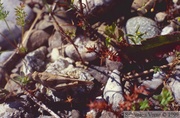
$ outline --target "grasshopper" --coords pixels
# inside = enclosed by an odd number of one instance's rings
[[[35,71],[32,75],[32,79],[39,82],[40,83],[45,86],[49,88],[51,88],[55,90],[58,90],[70,87],[73,87],[81,85],[93,85],[93,82],[91,81],[78,80],[78,79],[71,78],[68,76],[60,75],[56,75],[46,72],[39,73]]]

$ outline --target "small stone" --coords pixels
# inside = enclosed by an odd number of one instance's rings
[[[124,101],[124,98],[122,94],[122,87],[120,77],[120,72],[118,70],[114,70],[111,74],[110,77],[107,82],[104,89],[103,94],[103,98],[109,103],[107,104],[111,104],[113,109],[113,110],[118,111],[119,109],[119,103],[120,101]]]
[[[22,71],[24,74],[25,75],[31,74],[32,72],[37,71],[43,71],[45,67],[45,61],[47,52],[47,48],[44,46],[41,47],[37,49],[32,52],[28,53],[25,57],[23,62]]]
[[[174,30],[175,29],[171,26],[169,25],[165,27],[162,29],[161,35],[164,35],[172,33]]]
[[[94,9],[98,9],[96,8],[101,6],[102,7],[106,5],[109,5],[110,7],[110,4],[108,4],[114,0],[105,0],[107,1],[99,0],[89,0],[85,1],[87,0],[82,0],[82,3],[86,5],[87,6],[88,4],[88,7],[85,7],[83,10],[85,15],[86,13],[86,15],[92,13]],[[74,3],[72,3],[80,8],[80,5],[78,0],[74,0]],[[102,10],[101,12],[103,12]]]
[[[80,112],[77,110],[73,109],[72,112],[72,118],[80,118]]]
[[[86,16],[87,20],[90,24],[95,23],[99,21],[111,21],[123,14],[129,12],[130,12],[130,8],[132,3],[132,0],[131,1],[127,0],[82,0],[83,8],[83,14]],[[80,7],[79,1],[78,0],[74,0],[73,5],[77,7],[78,9],[82,9]],[[127,12],[124,12],[125,11]]]
[[[6,51],[2,52],[2,54],[0,56],[0,65],[3,64],[6,60],[7,62],[7,59],[15,52],[13,51]]]
[[[51,61],[53,62],[57,60],[59,58],[60,54],[58,49],[57,48],[53,48],[50,55],[51,55]]]
[[[89,74],[93,75],[94,78],[99,82],[104,85],[107,83],[108,79],[108,72],[109,70],[107,68],[98,66],[92,66],[88,68],[87,71]]]
[[[100,117],[98,118],[118,118],[118,116],[117,116],[112,112],[104,110],[103,110]]]
[[[73,15],[72,13],[67,11],[68,10],[60,9],[61,10],[57,11],[55,16],[54,16],[57,22],[65,32],[66,33],[72,33],[72,34],[76,32],[76,26],[72,25],[72,17],[74,17],[74,13]],[[58,31],[59,29],[56,24],[55,26],[54,24],[54,28]]]
[[[51,36],[49,34],[42,30],[34,30],[31,35],[29,39],[27,45],[28,43],[27,47],[28,51],[31,51],[37,49],[37,48],[42,46],[48,43],[48,38]]]
[[[7,78],[7,74],[1,67],[0,69],[0,88],[4,88],[4,87],[7,82],[7,80],[10,78]]]
[[[180,5],[178,4],[180,4],[180,0],[172,0],[174,4]]]
[[[173,93],[175,99],[178,104],[180,105],[180,89],[179,85],[180,87],[180,82],[179,81],[172,78],[171,79],[171,83],[170,81],[169,85]]]
[[[173,78],[169,78],[170,81],[169,86],[171,89],[173,93],[174,97],[176,101],[176,103],[177,101],[180,106],[180,65],[176,65],[174,69],[174,74]]]
[[[52,63],[49,63],[47,66],[46,70],[45,71],[49,73],[56,74],[58,75],[60,73],[62,73],[60,72],[69,66],[69,62],[66,60],[62,58],[58,58],[57,60]]]
[[[61,47],[64,45],[64,42],[61,34],[57,31],[52,35],[51,35],[48,41],[49,47],[51,49]]]
[[[147,80],[143,81],[142,85],[144,85],[147,89],[151,89],[156,90],[161,84],[162,86],[163,81],[165,78],[165,74],[161,71],[153,74],[153,79],[149,80]]]
[[[96,112],[93,108],[93,110],[90,110],[90,111],[86,113],[86,118],[96,118],[97,116],[97,110]]]
[[[171,19],[170,26],[172,26],[175,31],[179,31],[180,29],[180,17],[178,17],[174,18],[172,21]]]
[[[128,34],[130,34],[136,36],[136,32],[138,28],[138,33],[140,33],[144,34],[141,38],[145,39],[147,38],[151,38],[159,34],[159,30],[157,24],[152,20],[148,18],[140,16],[136,16],[138,17],[134,17],[128,20],[126,24],[127,35]],[[141,40],[142,39],[137,39],[136,44],[140,44]],[[129,36],[128,38],[130,39],[128,39],[130,43],[130,44],[134,44],[131,40]]]
[[[147,13],[153,6],[153,3],[156,1],[148,0],[134,0],[132,6],[132,8],[138,12],[138,13],[142,15]],[[152,2],[149,2],[150,1]]]
[[[97,58],[97,54],[94,52],[88,52],[87,48],[91,48],[95,47],[97,51],[99,48],[97,41],[91,41],[86,37],[77,37],[75,40],[74,44],[75,44],[81,56],[81,58],[85,61],[89,61],[87,62],[95,60]],[[80,58],[75,48],[74,49],[74,45],[70,44],[72,45],[68,45],[65,49],[65,52],[68,57],[74,60],[79,61],[80,59]]]
[[[155,19],[157,22],[161,22],[165,21],[167,14],[164,12],[160,12],[156,14]]]
[[[133,0],[132,9],[134,9],[139,15],[143,15],[150,11],[152,12],[154,8],[154,5],[158,3],[162,2],[162,0]]]
[[[167,57],[166,58],[167,62],[169,63],[174,62],[172,61],[176,58],[175,55],[171,55]]]
[[[116,61],[113,61],[106,58],[106,66],[110,71],[117,70],[121,70],[123,66],[122,62],[118,61],[120,62]]]
[[[0,110],[1,108],[0,113],[0,117],[3,118],[13,118],[11,117],[18,118],[22,117],[27,118],[33,118],[34,116],[32,112],[29,107],[30,105],[28,107],[28,103],[26,100],[26,102],[22,100],[18,99],[15,99],[17,100],[11,102],[10,100],[10,102],[6,102],[2,104],[0,104]]]
[[[40,30],[44,30],[50,28],[51,31],[47,33],[52,33],[53,27],[53,23],[51,19],[50,21],[49,15],[44,15],[43,20],[41,20],[36,24],[35,29]],[[51,27],[52,27],[52,28],[51,29]]]
[[[0,46],[2,49],[0,50],[6,50],[13,49],[15,48],[17,44],[12,43],[16,41],[17,42],[18,42],[18,38],[19,38],[21,34],[21,30],[19,29],[15,23],[8,21],[7,22],[11,30],[11,32],[9,31],[7,27],[5,22],[4,21],[0,21],[0,27],[1,25],[0,31],[5,37],[6,35],[6,39],[0,35]]]
[[[10,92],[10,93],[16,91],[17,94],[19,94],[23,93],[23,91],[19,85],[11,79],[9,79],[4,88]],[[15,79],[15,78],[14,77],[14,79]]]

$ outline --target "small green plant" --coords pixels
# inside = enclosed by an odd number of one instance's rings
[[[104,32],[107,36],[112,37],[116,37],[114,35],[115,33],[116,25],[113,21],[112,25],[109,26],[109,25],[105,27],[105,32]]]
[[[19,7],[18,5],[15,9],[15,11],[16,15],[15,13],[16,17],[16,21],[17,25],[21,26],[22,32],[22,37],[24,33],[24,28],[26,24],[26,20],[25,19],[27,15],[25,11],[24,10],[25,5],[22,3],[21,3]]]
[[[150,105],[148,100],[147,99],[143,99],[145,100],[139,102],[140,108],[140,110],[146,110],[150,109]]]
[[[159,66],[154,66],[154,73],[160,72],[161,70]]]
[[[29,76],[23,76],[19,75],[13,78],[13,80],[17,82],[21,85],[23,86],[27,85],[30,81],[30,80]]]
[[[0,20],[3,20],[6,24],[9,30],[10,30],[10,28],[6,20],[7,17],[9,13],[9,11],[5,11],[3,5],[3,3],[1,3],[1,0],[0,1]]]
[[[145,98],[143,101],[139,96],[140,94],[145,93],[148,95],[149,93],[145,88],[144,86],[137,87],[135,84],[133,92],[131,95],[126,95],[124,96],[125,100],[125,101],[119,103],[120,109],[120,111],[131,110],[135,111],[136,110],[149,110],[150,108],[151,107],[149,102],[148,99]]]
[[[161,92],[160,95],[154,95],[153,98],[157,100],[160,104],[160,107],[164,110],[170,110],[168,108],[171,102],[173,102],[174,98],[173,99],[172,92],[166,87],[164,87]]]
[[[122,41],[123,37],[124,34],[122,30],[118,29],[118,33],[116,33],[117,26],[115,22],[112,23],[112,24],[105,27],[105,31],[104,32],[107,37],[106,38],[105,43],[107,47],[110,46],[111,41],[114,40],[120,42]]]
[[[27,49],[23,46],[21,44],[22,40],[23,42],[23,37],[25,30],[26,20],[27,14],[24,10],[25,5],[22,3],[21,3],[19,7],[18,5],[15,9],[16,21],[17,25],[21,26],[21,28],[22,38],[20,39],[22,39],[19,46],[18,47],[18,53],[23,54],[27,52]]]
[[[49,14],[50,13],[52,12],[52,9],[48,4],[46,0],[42,0],[43,5]]]
[[[140,44],[143,39],[142,36],[143,36],[147,33],[145,32],[143,33],[139,31],[140,26],[138,26],[136,30],[134,35],[130,34],[127,34],[128,38],[136,45],[136,44]]]
[[[72,40],[75,36],[75,31],[71,31],[67,30],[64,32],[71,37]]]
[[[0,20],[3,20],[5,23],[10,33],[13,34],[10,28],[6,19],[9,13],[9,11],[4,10],[3,3],[2,4],[1,0],[0,1]],[[6,39],[6,35],[5,37],[1,32],[0,34],[6,41],[7,39],[7,43],[8,41],[13,47],[17,47],[12,43],[11,42],[7,37]]]
[[[25,11],[24,10],[24,6],[25,8],[24,4],[21,3],[19,7],[18,5],[15,9],[16,15],[15,13],[16,17],[16,21],[17,25],[20,25],[21,26],[22,34],[22,38],[24,34],[24,27],[26,23],[25,19],[27,15]],[[8,24],[6,19],[9,13],[9,11],[5,11],[3,5],[3,3],[1,3],[1,0],[0,1],[0,20],[3,20],[6,24],[6,25],[8,28],[9,32],[13,35],[13,34]],[[24,47],[20,45],[19,46],[16,46],[12,43],[11,42],[8,38],[1,33],[0,34],[3,38],[4,36],[4,39],[8,41],[12,46],[16,48],[17,47],[18,49],[18,53],[22,53],[20,54],[27,52],[27,49]],[[15,40],[14,42],[17,44],[17,43]]]

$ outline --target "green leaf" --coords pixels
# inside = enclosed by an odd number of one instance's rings
[[[136,106],[137,105],[133,104],[131,110],[134,111],[136,110]]]
[[[124,53],[127,55],[129,55],[137,57],[137,55],[147,55],[147,54],[149,55],[153,53],[157,52],[157,50],[160,50],[167,49],[168,46],[170,46],[174,47],[174,45],[179,45],[180,43],[180,32],[178,32],[180,31],[176,32],[166,35],[161,35],[146,39],[142,41],[141,40],[141,45],[133,45],[123,48],[122,51]]]
[[[27,48],[23,47],[21,47],[20,49],[19,47],[19,52],[20,54],[24,54],[28,51]]]
[[[127,36],[132,37],[133,37],[135,36],[131,34],[127,34]]]
[[[16,15],[15,13],[16,17],[16,23],[22,27],[24,27],[26,23],[25,19],[27,15],[25,11],[24,10],[24,6],[25,8],[24,4],[20,4],[20,6],[17,6],[15,9]]]
[[[153,96],[153,98],[160,102],[160,103],[164,110],[165,108],[166,110],[166,106],[168,106],[174,99],[170,90],[169,89],[164,87],[161,92],[160,95]]]
[[[110,37],[106,37],[106,38],[105,42],[107,47],[109,46],[111,41]]]
[[[1,3],[1,0],[0,1],[0,20],[5,20],[9,13],[9,11],[5,11],[3,5],[3,3]]]
[[[160,72],[161,71],[160,67],[156,66],[154,66],[154,73]]]
[[[149,103],[147,99],[144,100],[139,102],[140,106],[140,110],[146,110],[150,108],[150,107]]]
[[[114,23],[111,24],[113,25],[107,26],[105,28],[105,32],[104,33],[110,37],[113,35],[114,35],[116,27],[116,24]]]
[[[13,79],[20,84],[25,86],[26,85],[30,82],[30,80],[29,76],[19,76],[21,75],[18,76],[14,78]]]

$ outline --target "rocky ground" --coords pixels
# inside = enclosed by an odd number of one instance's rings
[[[1,0],[0,9],[0,70],[0,118],[9,118],[65,118],[116,118],[123,117],[123,111],[142,110],[140,111],[153,110],[151,111],[159,110],[178,111],[180,103],[180,31],[180,0],[80,0],[20,0]],[[25,12],[25,18],[16,11],[20,10]]]

